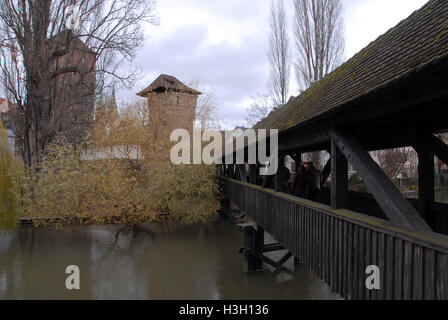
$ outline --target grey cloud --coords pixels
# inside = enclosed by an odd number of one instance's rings
[[[207,35],[207,28],[202,25],[188,25],[177,30],[173,33],[159,40],[148,40],[140,52],[135,63],[143,68],[144,72],[154,74],[166,73],[178,77],[181,81],[188,82],[192,80],[198,80],[201,85],[210,87],[218,99],[220,112],[230,126],[243,123],[247,111],[239,109],[237,105],[259,92],[264,91],[266,86],[266,69],[268,68],[266,54],[266,41],[263,35],[247,38],[241,46],[234,46],[228,43],[221,43],[205,47],[200,47]],[[139,81],[138,85],[143,87],[149,84]],[[147,77],[146,77],[145,81],[153,81]]]

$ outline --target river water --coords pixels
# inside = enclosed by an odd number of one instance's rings
[[[179,226],[168,224],[153,224],[136,228],[124,228],[120,226],[78,226],[58,230],[51,228],[22,227],[12,234],[0,234],[0,299],[341,299],[338,295],[332,292],[326,284],[302,266],[294,266],[292,259],[287,263],[286,268],[274,269],[266,265],[264,272],[246,276],[242,271],[243,256],[238,254],[238,248],[243,245],[243,237],[233,222],[221,222],[204,225]],[[68,265],[77,265],[80,270],[80,290],[67,290],[65,286],[66,277],[65,270]]]

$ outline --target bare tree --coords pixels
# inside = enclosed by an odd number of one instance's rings
[[[384,172],[390,179],[394,179],[400,175],[408,175],[412,176],[414,173],[412,169],[418,165],[415,162],[415,155],[413,158],[413,149],[409,147],[406,148],[400,148],[383,150],[379,150],[371,153],[373,157]],[[407,164],[409,166],[410,172],[406,172],[406,168]]]
[[[251,127],[255,126],[258,122],[267,117],[273,108],[272,102],[272,98],[268,94],[264,94],[258,93],[256,97],[252,97],[252,102],[250,108],[247,110],[246,123],[247,126]]]
[[[303,91],[310,87],[313,83],[320,81],[323,77],[332,71],[342,63],[344,59],[345,45],[343,30],[342,9],[342,5],[340,0],[293,0],[295,9],[294,33],[297,52],[295,63],[298,84],[301,91]],[[321,162],[322,152],[310,153],[310,159],[317,167]]]
[[[270,31],[268,56],[271,66],[271,78],[270,76],[271,87],[274,103],[277,106],[284,105],[287,101],[288,97],[290,74],[290,64],[289,43],[286,14],[282,0],[272,0],[271,5],[270,19],[269,20],[271,33]],[[278,5],[274,2],[278,1]]]
[[[222,130],[226,126],[226,122],[222,119],[219,113],[217,106],[217,99],[215,95],[212,91],[206,90],[201,90],[197,89],[203,93],[199,98],[196,110],[196,115],[195,122],[197,127],[206,130]]]
[[[138,120],[141,126],[149,126],[150,120],[150,111],[147,100],[145,99],[133,99],[135,100],[127,103],[126,103],[124,108],[120,113],[122,118],[134,118]]]
[[[297,54],[295,64],[300,90],[306,90],[311,84],[320,80],[327,74],[332,71],[342,63],[344,59],[345,45],[343,30],[342,9],[342,5],[340,0],[294,0],[295,12],[294,31]]]
[[[92,119],[94,96],[117,81],[128,87],[137,77],[137,72],[122,71],[119,67],[123,60],[131,61],[144,38],[142,26],[144,22],[155,23],[154,0],[0,0],[0,54],[1,78],[8,97],[17,104],[15,115],[23,124],[17,135],[23,140],[23,159],[28,166],[39,164],[47,145],[59,134],[70,131],[72,137],[80,136]]]

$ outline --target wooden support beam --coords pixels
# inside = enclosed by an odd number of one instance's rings
[[[438,138],[435,135],[428,131],[423,132],[419,131],[417,134],[416,131],[411,129],[409,131],[414,141],[414,146],[413,144],[414,149],[418,152],[422,151],[428,154],[433,154],[437,156],[443,162],[448,165],[448,145]]]
[[[274,243],[272,244],[264,245],[263,251],[264,253],[269,252],[271,252],[283,250],[285,249],[285,247],[279,243]]]
[[[421,217],[417,211],[395,186],[384,173],[361,144],[357,141],[347,132],[340,129],[333,129],[333,141],[337,144],[338,148],[352,164],[365,183],[368,189],[372,194],[377,202],[391,222],[397,226],[414,231],[425,232],[431,232],[431,228],[428,225]]]
[[[279,140],[279,150],[282,151],[294,150],[298,150],[302,148],[307,148],[313,145],[319,145],[324,144],[330,141],[330,132],[325,127],[310,129],[309,127],[307,130],[295,132],[290,135],[283,138]],[[314,150],[308,150],[311,151],[316,151]]]
[[[261,256],[261,259],[268,264],[276,268],[278,268],[282,266],[288,259],[292,257],[292,254],[289,252],[287,252],[279,261],[275,261],[269,258],[264,255]]]
[[[331,156],[330,160],[331,164],[331,204],[332,208],[339,209],[346,207],[347,202],[348,184],[348,165],[347,160],[340,150],[334,138],[333,137],[331,147]]]
[[[239,251],[244,253],[244,263],[243,267],[245,273],[253,273],[262,270],[262,265],[263,263],[262,256],[264,244],[264,229],[258,226],[257,231],[251,224],[245,223],[247,224],[239,224],[238,229],[244,233],[244,249]]]
[[[323,187],[330,176],[331,174],[331,164],[332,162],[331,157],[327,162],[322,172],[321,188]]]
[[[219,211],[219,216],[221,220],[228,220],[231,215],[231,212],[230,199],[229,199],[225,197],[222,199],[221,200],[221,207]]]
[[[418,151],[418,192],[419,210],[422,217],[428,222],[430,222],[432,209],[431,210],[432,203],[435,199],[434,184],[434,176],[435,172],[434,167],[434,154],[426,152],[423,150]]]

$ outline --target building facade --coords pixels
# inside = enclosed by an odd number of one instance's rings
[[[47,41],[47,50],[50,55],[60,51],[66,53],[57,57],[52,64],[52,70],[55,75],[60,71],[62,73],[51,80],[49,84],[50,89],[48,98],[53,106],[51,116],[57,124],[56,132],[60,133],[71,143],[76,143],[92,125],[95,100],[96,82],[96,54],[69,29],[58,34]],[[62,72],[73,68],[74,72]]]

